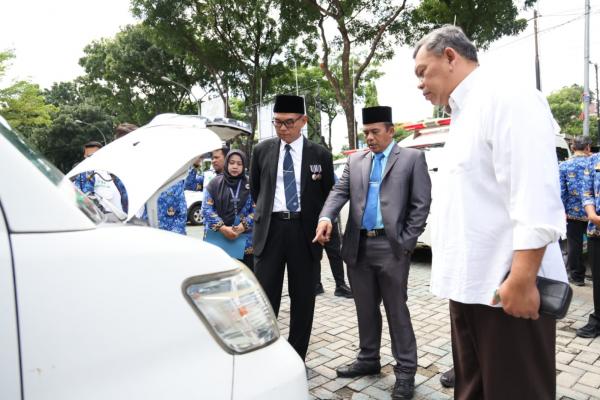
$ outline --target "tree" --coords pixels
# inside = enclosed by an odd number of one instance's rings
[[[315,45],[308,39],[301,43],[295,43],[301,32],[314,31],[314,27],[307,23],[307,13],[296,13],[287,1],[259,0],[232,1],[226,0],[132,0],[134,13],[143,20],[144,24],[153,28],[160,39],[174,54],[185,55],[189,63],[207,71],[212,78],[209,86],[219,92],[225,101],[231,95],[242,98],[252,126],[256,127],[258,102],[262,94],[268,94],[271,81],[287,68],[288,60],[294,59],[300,64],[305,58],[298,52],[299,47],[306,47],[304,54],[315,54]],[[254,139],[254,133],[245,148],[248,152]]]
[[[553,115],[560,127],[562,132],[571,135],[581,135],[583,130],[583,87],[575,84],[564,87],[550,94],[547,99]],[[590,117],[590,135],[597,140],[597,129],[598,117]]]
[[[335,118],[342,110],[338,104],[335,92],[319,66],[299,66],[297,70],[297,76],[300,95],[304,96],[307,107],[308,123],[308,138],[331,149],[332,125]],[[377,92],[374,81],[382,75],[376,68],[377,64],[373,64],[365,74],[366,78],[357,88],[355,98],[359,102],[364,102],[367,106],[378,105]],[[271,89],[274,93],[283,93],[296,94],[296,70],[290,68],[274,80]],[[327,140],[321,129],[321,113],[326,114],[328,123]],[[336,72],[341,68],[339,60],[331,66]]]
[[[350,149],[356,147],[354,106],[353,99],[357,88],[370,62],[386,60],[393,57],[393,45],[412,44],[428,30],[455,21],[460,26],[465,26],[465,33],[475,39],[476,43],[482,48],[502,36],[516,34],[524,29],[526,22],[521,19],[516,19],[518,11],[512,0],[500,0],[492,2],[485,0],[425,0],[416,8],[407,8],[406,1],[382,0],[302,0],[318,12],[317,23],[320,31],[322,52],[321,67],[335,91],[337,100],[345,111]],[[337,74],[330,68],[330,59],[337,55],[341,56],[341,70]],[[338,32],[332,37],[324,27],[328,22],[335,26]],[[525,0],[525,7],[533,4],[536,0]],[[351,62],[352,57],[357,57],[356,62]]]
[[[196,104],[191,102],[186,91],[162,80],[163,75],[190,88],[200,79],[196,70],[182,58],[167,51],[153,42],[153,32],[142,25],[127,26],[113,38],[95,41],[84,48],[85,56],[79,61],[87,74],[77,81],[81,97],[94,98],[94,103],[100,106],[119,120],[142,125],[159,113],[176,112],[196,114]]]
[[[51,114],[57,110],[53,105],[47,104],[42,94],[38,85],[24,80],[20,80],[4,88],[0,88],[0,113],[12,127],[27,136],[31,129],[35,127],[49,125],[51,121]],[[0,79],[4,75],[8,67],[8,63],[14,56],[13,51],[4,51],[0,53]]]

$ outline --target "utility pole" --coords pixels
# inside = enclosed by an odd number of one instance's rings
[[[584,82],[583,105],[584,109],[583,134],[585,136],[589,136],[589,107],[590,103],[589,84],[589,66],[590,62],[589,51],[589,43],[590,21],[590,0],[585,0],[585,31],[584,54]]]
[[[600,145],[600,99],[599,86],[598,69],[598,65],[597,63],[593,63],[594,67],[595,67],[596,87],[596,107],[597,129],[597,139]]]
[[[538,17],[537,10],[534,9],[534,26],[535,48],[535,62],[536,82],[536,86],[537,90],[541,91],[540,65],[539,62],[538,39],[538,30],[537,19]]]

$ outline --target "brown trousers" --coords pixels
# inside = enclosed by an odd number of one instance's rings
[[[554,400],[556,395],[555,342],[556,320],[542,316],[536,321],[516,318],[508,315],[502,309],[478,304],[466,304],[450,301],[450,311],[453,357],[456,380],[454,394],[456,400],[509,400]]]

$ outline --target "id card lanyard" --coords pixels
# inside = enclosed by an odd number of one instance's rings
[[[241,179],[240,179],[237,186],[235,194],[234,193],[231,187],[228,187],[229,190],[231,194],[234,207],[234,211],[235,217],[234,222],[234,226],[239,224],[240,220],[238,214],[239,193],[241,185]]]

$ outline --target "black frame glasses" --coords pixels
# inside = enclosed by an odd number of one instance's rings
[[[283,124],[288,129],[293,127],[295,123],[303,117],[301,114],[298,118],[294,119],[288,119],[283,121],[276,119],[272,119],[272,123],[276,128],[280,128]]]

